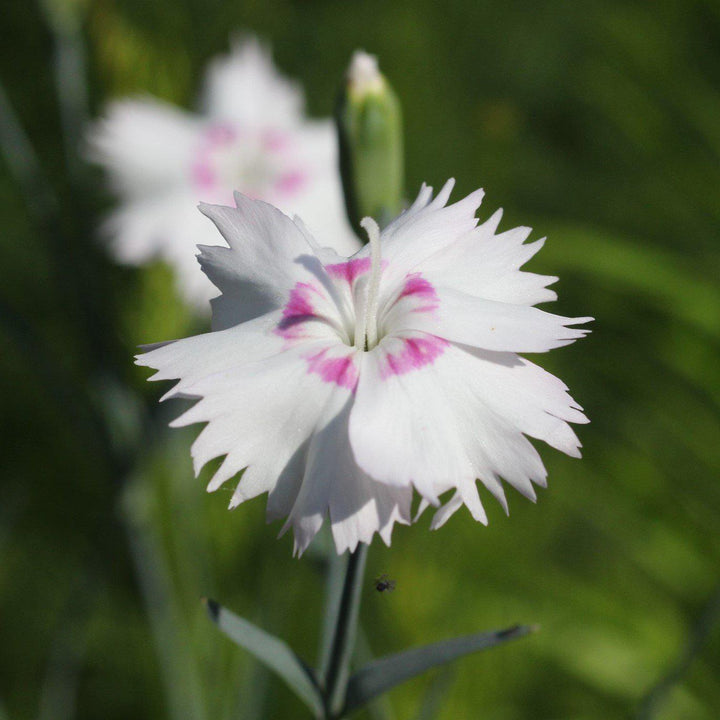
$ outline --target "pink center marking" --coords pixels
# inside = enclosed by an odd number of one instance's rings
[[[193,183],[202,191],[206,192],[212,189],[216,183],[216,178],[212,168],[205,164],[198,162],[192,166],[192,175]]]
[[[327,265],[325,269],[332,278],[343,280],[351,286],[357,277],[371,271],[371,257],[363,257],[349,260],[345,262]]]
[[[218,180],[213,161],[213,155],[235,141],[239,132],[232,126],[219,124],[209,126],[204,133],[197,156],[191,168],[192,181],[202,192],[207,193],[217,189]]]
[[[290,165],[289,169],[280,171],[272,182],[274,191],[279,195],[290,196],[298,193],[308,183],[308,174],[294,162],[290,164],[287,160],[292,156],[293,144],[291,135],[279,129],[271,128],[263,131],[260,140],[262,146],[265,153],[283,158],[280,165]]]
[[[439,305],[439,298],[432,284],[419,273],[411,273],[406,278],[404,286],[402,291],[398,298],[398,302],[404,298],[411,298],[415,300],[420,304],[412,308],[411,312],[433,312]]]
[[[265,149],[271,152],[279,153],[286,150],[290,144],[290,139],[287,133],[277,129],[269,129],[264,131],[262,140]]]
[[[282,318],[274,332],[288,340],[297,340],[303,338],[303,324],[318,317],[313,304],[313,295],[320,295],[319,289],[308,283],[297,283],[291,291],[288,301],[283,309]]]
[[[293,344],[309,337],[305,332],[305,324],[321,318],[314,304],[315,297],[321,296],[321,291],[312,284],[299,282],[294,287],[282,312],[282,318],[275,329],[275,333]],[[358,380],[358,368],[351,353],[337,357],[328,357],[329,348],[325,348],[313,354],[304,356],[308,366],[308,372],[318,375],[323,382],[330,383],[355,391]]]
[[[319,375],[322,380],[327,383],[333,383],[337,385],[348,389],[354,392],[357,386],[358,380],[358,369],[352,356],[348,355],[340,357],[327,357],[328,350],[324,349],[313,355],[305,358],[308,364],[308,368],[309,372]]]
[[[432,364],[443,354],[449,345],[448,341],[435,336],[402,338],[403,347],[398,353],[386,353],[385,361],[380,371],[380,377],[384,380],[390,377],[406,374]]]
[[[402,338],[402,349],[395,353],[387,352],[380,374],[382,379],[386,379],[392,376],[402,375],[432,364],[444,353],[449,344],[446,340],[432,335],[418,337]],[[417,272],[406,276],[403,288],[396,301],[399,302],[406,298],[413,303],[409,312],[423,312],[432,313],[441,303],[434,287],[421,273]]]
[[[229,125],[218,124],[210,126],[207,131],[205,136],[208,146],[221,147],[234,141],[237,137],[239,133],[238,129]]]
[[[233,143],[236,143],[240,134],[240,130],[233,126],[225,124],[217,124],[207,127],[203,134],[196,156],[190,170],[191,174],[191,179],[202,201],[233,205],[232,188],[224,187],[222,175],[218,171],[215,158],[220,154],[228,152]]]
[[[294,170],[283,174],[277,179],[276,184],[277,191],[281,194],[290,195],[297,193],[306,182],[307,179],[305,174],[299,170]]]

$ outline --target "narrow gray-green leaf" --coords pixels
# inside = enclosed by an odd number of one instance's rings
[[[443,665],[468,654],[493,647],[529,634],[536,629],[532,626],[523,626],[517,625],[505,630],[479,633],[446,640],[405,651],[373,661],[362,668],[350,678],[343,715],[359,708],[374,698],[396,686],[433,668]]]
[[[243,618],[236,615],[213,600],[207,599],[205,603],[211,618],[231,640],[249,652],[258,660],[281,677],[296,694],[304,701],[317,717],[321,717],[323,713],[323,700],[312,670],[296,655],[284,641],[262,630]]]

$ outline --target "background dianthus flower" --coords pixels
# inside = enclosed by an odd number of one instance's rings
[[[198,201],[224,204],[231,203],[234,189],[269,202],[285,211],[301,215],[310,228],[340,252],[353,253],[360,245],[346,220],[338,172],[336,141],[332,120],[310,120],[304,116],[302,89],[276,72],[268,50],[252,37],[237,43],[229,55],[212,61],[206,74],[200,112],[191,113],[150,97],[113,101],[89,133],[90,156],[105,168],[121,203],[105,222],[103,231],[110,239],[112,251],[118,261],[136,266],[160,257],[174,268],[180,293],[204,313],[215,289],[198,270],[192,252],[199,242],[213,242],[214,228],[196,211]]]

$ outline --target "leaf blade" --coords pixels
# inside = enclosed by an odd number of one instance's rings
[[[243,618],[235,614],[212,599],[204,599],[204,603],[211,619],[225,635],[229,637],[233,642],[249,652],[258,660],[280,677],[312,711],[316,717],[322,717],[324,710],[323,699],[313,672],[285,642],[261,629]]]
[[[349,681],[343,715],[361,707],[371,700],[398,685],[431,669],[453,661],[468,654],[493,647],[529,634],[537,629],[533,626],[516,625],[501,631],[483,632],[445,640],[411,649],[370,662],[354,674]]]

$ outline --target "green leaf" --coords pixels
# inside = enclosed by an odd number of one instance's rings
[[[204,601],[211,619],[218,625],[219,629],[238,645],[248,651],[258,660],[281,677],[296,694],[312,710],[316,717],[322,717],[324,708],[322,696],[313,672],[290,648],[286,643],[226,609],[214,600],[206,599]]]
[[[402,683],[431,669],[445,664],[470,653],[490,648],[521,637],[535,631],[536,627],[516,625],[505,630],[479,633],[446,640],[401,652],[372,662],[362,668],[351,677],[347,689],[346,702],[343,715],[358,709],[377,696]]]

